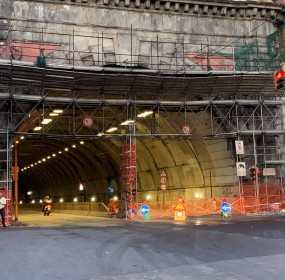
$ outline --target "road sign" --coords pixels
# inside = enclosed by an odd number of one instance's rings
[[[245,162],[237,162],[236,164],[237,176],[246,176],[246,173]]]
[[[108,187],[108,193],[111,195],[113,195],[115,191],[115,188],[111,185],[109,186]]]
[[[243,141],[238,140],[236,141],[235,142],[236,150],[236,154],[244,154],[244,146]]]
[[[162,171],[160,174],[160,177],[167,177],[167,176],[165,172],[166,171]]]
[[[143,204],[140,208],[140,213],[141,215],[145,215],[149,214],[150,209],[149,206],[144,204],[144,206]]]
[[[165,184],[167,180],[167,178],[165,177],[161,177],[160,180],[161,184]]]
[[[89,116],[86,116],[83,120],[83,126],[88,127],[88,128],[92,126],[93,124],[93,118]]]
[[[191,131],[190,126],[188,125],[183,125],[182,129],[182,133],[185,135],[189,135]]]
[[[221,208],[221,212],[226,213],[230,213],[231,211],[231,205],[229,203],[225,202],[223,204],[222,202]]]
[[[164,184],[163,184],[160,186],[161,190],[165,191],[167,188],[168,187]]]

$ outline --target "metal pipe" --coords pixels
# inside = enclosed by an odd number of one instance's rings
[[[72,102],[76,102],[78,104],[85,105],[95,104],[118,105],[136,104],[137,105],[150,105],[173,106],[184,106],[182,105],[191,106],[197,106],[206,107],[211,104],[216,105],[232,105],[237,104],[245,106],[255,106],[261,104],[260,100],[213,100],[191,101],[169,101],[147,100],[111,99],[87,99],[81,98],[73,99],[75,98],[53,97],[49,97],[35,96],[20,94],[1,93],[0,100],[5,100],[9,98],[12,98],[19,101],[32,101],[36,102],[40,101],[51,102],[58,102],[67,104]],[[280,106],[285,105],[285,100],[263,100],[262,104],[269,106]]]
[[[15,221],[18,221],[18,171],[19,173],[18,165],[18,152],[17,145],[15,142],[14,147],[15,158],[14,169],[14,182],[15,200]]]

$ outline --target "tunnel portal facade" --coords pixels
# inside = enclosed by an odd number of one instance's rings
[[[102,5],[86,2],[63,5],[57,1],[4,1],[1,5],[4,19],[1,23],[0,65],[2,146],[8,156],[3,156],[2,180],[8,189],[12,189],[15,171],[19,165],[19,199],[24,201],[39,200],[47,193],[57,201],[64,197],[65,201],[98,199],[105,202],[116,193],[121,194],[125,192],[128,184],[127,196],[141,202],[145,200],[147,195],[154,201],[170,201],[182,195],[185,199],[196,198],[234,197],[245,195],[259,197],[261,189],[267,196],[269,188],[274,186],[274,195],[283,195],[283,136],[285,131],[283,121],[283,92],[274,92],[273,71],[279,69],[282,54],[284,12],[282,5],[261,1],[247,5],[234,5],[234,1],[196,2],[189,4],[177,2],[169,7],[153,5],[141,7],[126,6],[116,9],[110,7],[112,1]],[[249,169],[253,166],[265,171],[254,182],[250,180]],[[123,150],[127,147],[135,147],[129,164],[124,164]],[[242,143],[243,154],[237,150],[236,142]],[[245,167],[246,173],[238,174],[240,164]],[[136,176],[126,175],[132,166]],[[166,175],[166,183],[162,182],[162,174]],[[124,182],[122,174],[130,179]],[[15,169],[15,156],[17,152],[17,163]],[[83,192],[78,187],[81,183]],[[5,137],[8,133],[9,142]]]

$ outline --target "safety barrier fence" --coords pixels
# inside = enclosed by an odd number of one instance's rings
[[[185,216],[191,217],[192,216],[219,215],[221,214],[221,205],[225,201],[231,205],[231,210],[230,214],[240,214],[278,211],[285,210],[285,195],[261,195],[257,197],[252,196],[237,198],[194,199],[184,200]],[[80,215],[93,216],[108,217],[108,208],[104,203],[92,202],[85,202],[80,203],[54,203],[52,208],[55,213]],[[178,202],[178,198],[177,201],[153,202],[136,203],[135,208],[135,214],[130,217],[135,220],[145,220],[145,215],[140,214],[140,209],[142,205],[146,205],[150,208],[149,217],[151,219],[155,219],[174,218],[174,210]],[[37,204],[25,204],[20,205],[20,209],[40,211],[41,206]],[[115,211],[111,214],[118,214],[120,205],[119,201],[115,203]],[[8,225],[10,225],[11,217],[8,211],[7,220]],[[112,215],[113,217],[117,215]]]
[[[193,199],[184,201],[185,211],[185,216],[193,216],[216,215],[220,215],[221,211],[221,205],[225,201],[231,205],[231,214],[241,214],[262,212],[269,211],[280,211],[285,209],[285,195],[261,195],[257,197],[228,198],[225,200],[224,198],[208,199]],[[178,202],[179,201],[173,201],[171,202],[147,203],[150,209],[150,219],[169,218],[174,217],[174,209]],[[137,214],[135,218],[140,219],[145,219],[145,216],[140,214],[140,207],[145,203],[136,204]]]

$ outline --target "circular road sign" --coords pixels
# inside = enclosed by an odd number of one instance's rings
[[[150,209],[149,206],[144,204],[144,206],[143,204],[140,208],[140,213],[141,215],[145,215],[149,214]]]
[[[161,184],[160,189],[161,187],[161,190],[165,191],[167,187],[166,184]]]
[[[221,212],[226,213],[230,213],[231,211],[231,205],[229,203],[225,202],[221,204]]]
[[[189,135],[191,131],[190,126],[185,124],[186,125],[183,125],[182,129],[182,133],[185,135]]]
[[[88,127],[88,128],[92,126],[93,124],[93,118],[89,116],[85,116],[87,117],[84,117],[83,122],[83,126]]]
[[[166,177],[161,177],[160,180],[161,183],[164,184],[166,183],[167,179]]]

